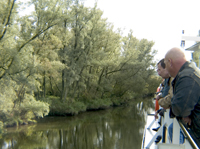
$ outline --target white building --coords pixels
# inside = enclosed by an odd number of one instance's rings
[[[189,41],[192,42],[190,41],[194,42],[194,44],[186,48],[185,49],[186,52],[190,52],[191,53],[191,57],[190,60],[193,60],[193,52],[198,51],[200,52],[200,29],[199,32],[199,36],[190,36],[184,35],[184,29],[182,32],[183,36],[182,37],[181,45],[184,49],[185,45],[185,43]],[[200,54],[199,56],[199,67],[200,65]]]

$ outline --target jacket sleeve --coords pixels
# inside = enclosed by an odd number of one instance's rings
[[[177,117],[186,117],[190,115],[195,106],[198,102],[199,96],[199,87],[198,85],[193,78],[189,77],[181,77],[177,82],[174,89],[174,93],[173,97],[171,101],[171,107],[173,114]]]
[[[164,97],[160,99],[159,100],[158,102],[160,106],[166,109],[170,107],[171,103],[171,99],[173,94],[172,92],[173,92],[171,88],[170,89],[168,95],[167,95]],[[171,93],[170,94],[170,92],[171,92]]]
[[[160,106],[166,109],[170,107],[171,103],[171,99],[173,95],[173,89],[171,83],[173,79],[174,78],[170,78],[170,88],[167,95],[164,97],[160,99],[159,100],[158,102]]]

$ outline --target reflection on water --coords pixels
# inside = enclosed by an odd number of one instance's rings
[[[143,131],[146,121],[146,114],[150,111],[153,106],[151,100],[147,100],[149,101],[134,103],[129,106],[119,107],[100,111],[90,112],[83,113],[76,116],[68,117],[47,117],[39,121],[38,124],[29,126],[24,126],[16,128],[9,128],[6,133],[0,136],[0,143],[1,149],[137,149],[141,148],[142,137],[143,135]]]

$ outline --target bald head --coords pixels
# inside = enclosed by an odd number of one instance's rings
[[[183,51],[180,49],[175,47],[175,48],[170,49],[167,53],[166,52],[165,58],[168,57],[166,58],[170,58],[174,61],[184,61],[182,60],[186,61],[185,55]]]
[[[175,47],[175,48],[170,49],[166,54],[165,56],[165,60],[166,68],[168,71],[171,77],[175,77],[184,63],[187,61],[184,53],[181,49]]]

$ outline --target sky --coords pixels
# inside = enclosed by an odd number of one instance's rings
[[[125,37],[131,29],[133,32],[133,36],[139,39],[143,39],[144,38],[150,41],[156,42],[152,48],[158,51],[158,52],[154,59],[158,61],[163,58],[168,50],[174,47],[178,47],[182,49],[185,53],[187,60],[191,60],[191,52],[185,52],[185,49],[195,44],[195,41],[185,41],[185,47],[183,48],[180,47],[182,36],[182,31],[184,29],[185,35],[194,36],[198,36],[200,28],[200,0],[82,0],[85,6],[90,7],[94,7],[95,2],[97,2],[97,7],[103,11],[103,18],[107,18],[107,22],[113,23],[115,31],[120,27],[123,31]],[[22,1],[28,1],[26,0],[19,0]],[[26,11],[30,11],[28,8]]]
[[[145,38],[150,41],[154,41],[155,43],[152,49],[156,49],[158,52],[156,56],[155,55],[155,60],[158,61],[163,58],[168,50],[174,47],[180,47],[182,35],[182,30],[185,31],[184,35],[194,36],[198,36],[200,28],[200,12],[199,14],[200,6],[200,0],[89,0],[85,0],[85,6],[93,7],[95,2],[97,1],[97,7],[103,11],[103,18],[107,18],[107,21],[113,23],[115,29],[120,28],[124,30],[124,36],[126,36],[130,30],[133,30],[133,34],[136,38],[141,39]],[[193,41],[186,41],[185,46],[182,50],[191,46],[196,43]],[[191,60],[191,52],[185,52],[187,60]]]

